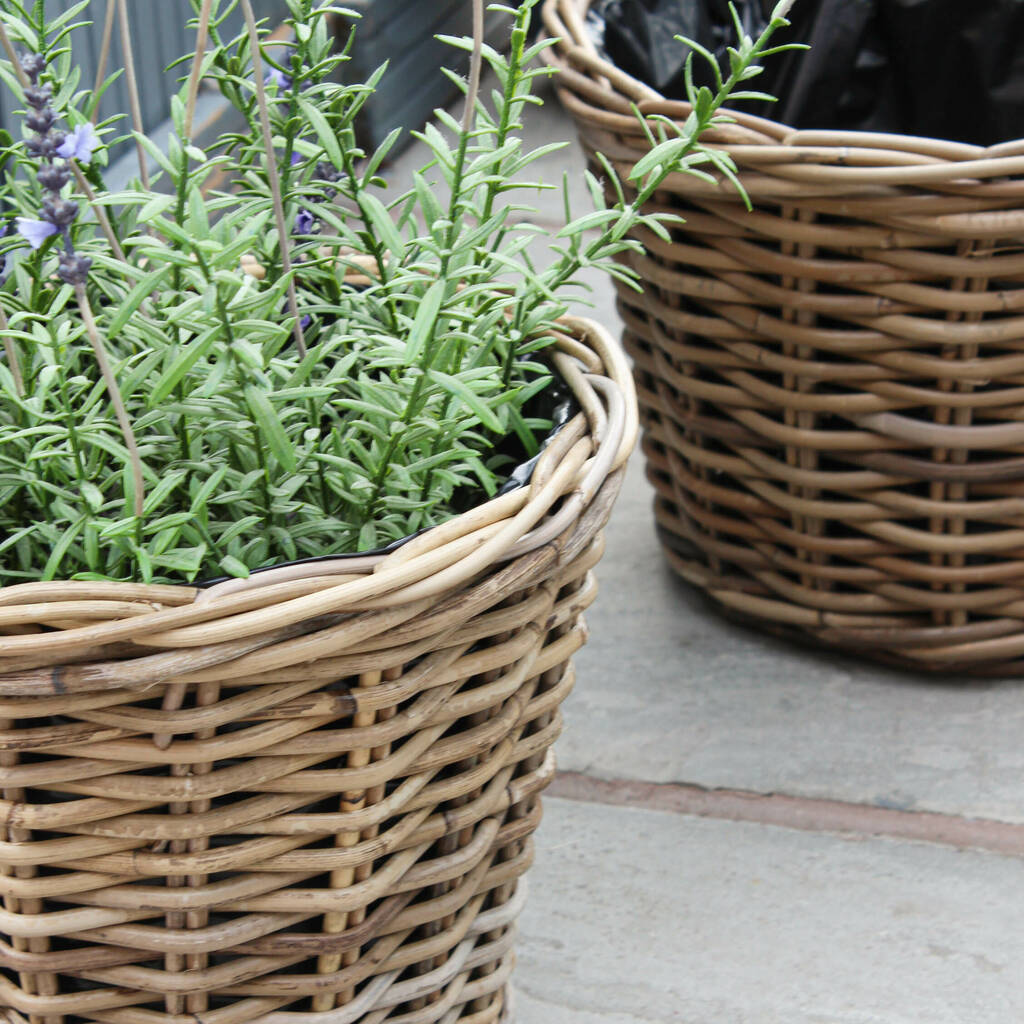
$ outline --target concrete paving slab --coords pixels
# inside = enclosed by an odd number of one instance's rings
[[[643,476],[642,457],[636,455],[608,531],[607,552],[597,571],[601,592],[587,616],[591,640],[576,657],[578,683],[565,708],[567,728],[559,744],[560,767],[605,778],[627,778],[772,792],[1024,822],[1024,744],[1024,681],[953,683],[915,676],[825,652],[798,647],[724,620],[695,590],[677,579],[665,565],[653,530],[650,489]]]
[[[862,841],[648,811],[548,799],[519,944],[516,1024],[975,1024],[1001,1024],[1024,1019],[1024,987],[1020,983],[1024,936],[1018,925],[1023,906],[1024,862],[996,855],[878,839]]]

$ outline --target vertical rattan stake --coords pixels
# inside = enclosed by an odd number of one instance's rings
[[[19,980],[25,990],[40,995],[53,997],[58,994],[59,986],[56,974],[24,970],[19,972]],[[4,894],[3,907],[9,912],[30,918],[44,913],[44,902],[40,899],[26,899]],[[13,949],[21,953],[46,954],[51,950],[51,940],[47,937],[37,937],[11,936],[8,941]],[[10,844],[29,844],[34,840],[31,830],[8,824],[0,827],[0,839]],[[31,879],[38,876],[40,870],[34,865],[20,865],[16,867],[4,864],[0,868],[0,877],[13,877],[19,879]],[[26,798],[25,789],[4,787],[0,791],[4,800],[16,804],[22,804]],[[0,751],[0,778],[4,768],[13,768],[19,764],[20,756],[17,751]],[[6,731],[15,723],[4,718],[0,723],[0,731]],[[41,1019],[47,1023],[57,1018],[31,1017],[33,1022]],[[12,1017],[16,1021],[25,1019]]]
[[[288,248],[288,234],[276,158],[274,148],[264,81],[263,63],[257,26],[250,0],[241,0],[241,7],[246,23],[250,45],[254,79],[267,162],[268,180],[272,197],[283,271],[288,279],[288,299],[289,311],[294,321],[293,330],[297,351],[303,359],[307,351],[299,311],[290,255]]]
[[[347,912],[330,912],[324,915],[323,929],[326,934],[338,934],[361,923],[365,918],[365,910],[354,910]],[[343,794],[340,804],[341,813],[349,813],[360,810],[383,798],[383,791],[357,791]],[[334,890],[344,889],[365,879],[368,874],[368,865],[335,869],[330,875],[330,887]],[[317,970],[319,974],[331,974],[352,963],[359,953],[357,948],[344,954],[336,953],[321,955],[318,959]],[[326,1012],[352,1000],[354,992],[324,993],[313,997],[313,1012]],[[363,768],[388,753],[389,748],[382,750],[363,749],[350,751],[348,755],[348,767],[352,769]],[[359,688],[368,688],[378,686],[385,678],[390,681],[401,677],[401,667],[385,672],[373,671],[362,674],[359,679]],[[381,718],[391,717],[395,709],[387,708],[380,711],[357,712],[353,718],[353,728],[369,728]],[[339,848],[353,848],[364,838],[363,832],[339,832],[334,843]]]

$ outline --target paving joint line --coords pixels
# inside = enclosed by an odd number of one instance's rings
[[[972,818],[930,811],[907,811],[833,800],[729,789],[710,789],[686,783],[658,783],[621,779],[607,780],[575,772],[558,772],[547,793],[552,796],[582,802],[660,811],[723,820],[753,823],[819,833],[840,833],[863,837],[881,837],[933,843],[960,849],[981,850],[1014,857],[1024,857],[1024,825],[982,818]]]

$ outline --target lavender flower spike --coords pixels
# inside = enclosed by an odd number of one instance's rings
[[[91,161],[93,153],[100,143],[91,123],[86,122],[77,127],[65,137],[65,141],[56,149],[56,155],[67,160],[74,159],[81,163],[87,164]]]
[[[38,54],[28,53],[21,58],[21,66],[29,82],[23,92],[29,109],[25,122],[33,133],[26,141],[26,148],[30,155],[40,162],[36,176],[44,191],[41,207],[42,220],[17,217],[17,229],[34,250],[40,248],[46,239],[59,234],[63,243],[59,258],[58,278],[81,290],[87,279],[92,260],[75,252],[71,228],[80,211],[78,203],[62,197],[62,190],[70,179],[70,171],[66,164],[55,162],[56,157],[89,161],[98,142],[90,124],[81,126],[68,135],[57,128],[57,116],[52,105],[52,87],[40,83],[40,75],[46,67],[45,60]]]
[[[16,221],[18,231],[29,243],[33,249],[39,249],[47,239],[58,233],[58,227],[49,221],[18,217]]]
[[[73,252],[61,251],[59,259],[58,277],[65,283],[75,287],[84,285],[87,280],[92,263],[91,258]]]

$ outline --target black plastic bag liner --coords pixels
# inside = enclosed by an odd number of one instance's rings
[[[799,0],[789,15],[794,27],[776,36],[773,42],[809,42],[812,51],[776,55],[765,62],[765,73],[747,85],[780,97],[779,104],[737,104],[738,108],[802,129],[859,130],[901,133],[989,145],[1024,137],[1024,0]],[[688,50],[673,38],[679,34],[692,38],[716,54],[725,67],[725,49],[736,40],[726,0],[599,0],[592,10],[603,23],[604,46],[611,61],[672,99],[685,99],[682,70]],[[775,0],[739,0],[736,6],[748,35],[755,36],[765,27]],[[698,84],[709,84],[710,76],[698,57],[693,67]]]
[[[689,50],[675,39],[678,34],[694,40],[713,52],[727,67],[726,48],[735,41],[735,31],[727,0],[599,0],[591,10],[603,25],[604,47],[614,64],[671,98],[685,98],[683,67]],[[762,14],[760,0],[739,0],[734,4],[747,33],[755,38],[768,23]],[[704,69],[695,64],[695,79],[702,84],[709,78]]]

